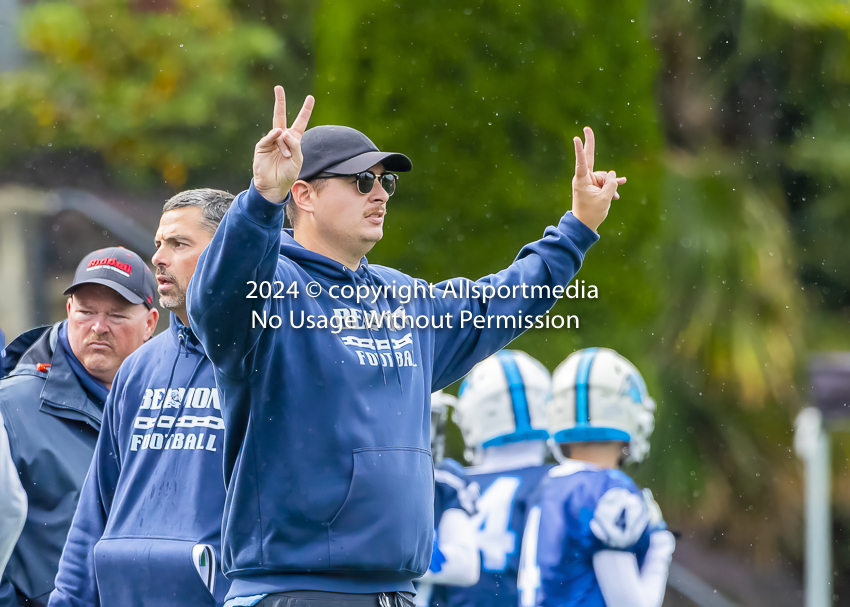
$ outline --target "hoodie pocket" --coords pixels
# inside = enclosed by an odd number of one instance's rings
[[[155,539],[108,539],[99,541],[95,548],[95,569],[101,605],[105,607],[130,607],[155,605],[159,607],[182,607],[186,605],[215,606],[217,602],[202,581],[193,559],[193,552],[196,542],[190,541]]]
[[[431,557],[434,510],[434,486],[432,461],[430,451],[409,447],[357,448],[353,452],[353,472],[349,492],[341,508],[329,525],[330,567],[339,570],[388,571],[394,572],[407,571],[422,575],[427,569]]]

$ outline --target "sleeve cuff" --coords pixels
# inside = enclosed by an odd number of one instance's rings
[[[590,247],[598,241],[600,237],[598,233],[587,226],[575,217],[570,210],[562,218],[558,226],[559,231],[567,235],[584,254]]]
[[[272,203],[265,199],[256,189],[252,181],[250,187],[244,194],[239,196],[237,203],[239,210],[246,218],[263,227],[271,227],[277,225],[282,225],[285,205],[290,201],[290,194],[280,203]]]

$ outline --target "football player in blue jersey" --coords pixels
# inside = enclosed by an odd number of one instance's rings
[[[548,426],[553,438],[553,451],[561,464],[549,471],[530,508],[523,541],[519,583],[521,607],[660,607],[663,600],[669,567],[675,543],[649,490],[642,490],[620,469],[625,462],[641,462],[649,453],[649,438],[654,426],[655,402],[648,396],[642,376],[630,362],[611,349],[591,348],[572,353],[553,373],[553,397],[547,409]]]
[[[454,397],[439,391],[431,395],[431,447],[435,470],[435,536],[431,562],[428,570],[417,584],[416,607],[445,607],[447,588],[451,586],[469,586],[478,582],[480,563],[472,518],[475,511],[475,501],[479,495],[477,485],[469,483],[463,467],[455,461],[444,457],[445,445],[445,430],[449,407],[457,401]]]
[[[477,540],[481,556],[481,577],[477,584],[468,588],[450,588],[447,593],[448,606],[517,607],[516,581],[527,501],[548,469],[544,464],[548,434],[545,422],[545,406],[551,395],[551,380],[549,372],[542,364],[523,352],[504,350],[476,365],[463,383],[455,417],[461,429],[473,467],[467,470],[469,480],[478,484],[481,492],[475,517]]]

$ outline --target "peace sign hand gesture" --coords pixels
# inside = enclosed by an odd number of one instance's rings
[[[314,104],[314,98],[308,94],[297,117],[290,128],[286,128],[286,101],[283,87],[275,86],[275,101],[273,119],[273,129],[256,144],[253,162],[254,187],[268,201],[278,203],[285,199],[291,187],[297,179],[303,162],[301,147],[301,139],[307,126]]]
[[[573,205],[572,209],[574,216],[595,231],[607,216],[612,199],[620,199],[616,188],[626,182],[626,177],[617,178],[615,172],[593,171],[595,140],[593,132],[589,127],[584,127],[585,141],[584,146],[579,136],[574,138],[576,161],[575,175],[572,181]]]

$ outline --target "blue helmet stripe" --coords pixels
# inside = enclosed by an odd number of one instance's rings
[[[485,448],[530,440],[545,440],[550,436],[545,428],[532,428],[525,386],[513,353],[508,350],[503,350],[495,355],[500,364],[505,375],[510,396],[515,428],[514,432],[493,437],[483,442],[481,446]],[[461,394],[470,387],[466,379],[461,386]]]
[[[559,443],[584,442],[607,441],[617,441],[630,442],[631,438],[628,432],[614,428],[596,427],[585,425],[581,427],[571,428],[559,431],[552,438]]]
[[[583,353],[578,365],[576,379],[576,426],[581,427],[589,424],[589,408],[588,387],[589,377],[593,361],[598,351],[598,348],[588,348]]]
[[[516,429],[516,433],[524,433],[531,430],[531,425],[530,416],[524,384],[520,372],[511,352],[502,349],[497,355],[500,362],[505,373],[511,397]]]

